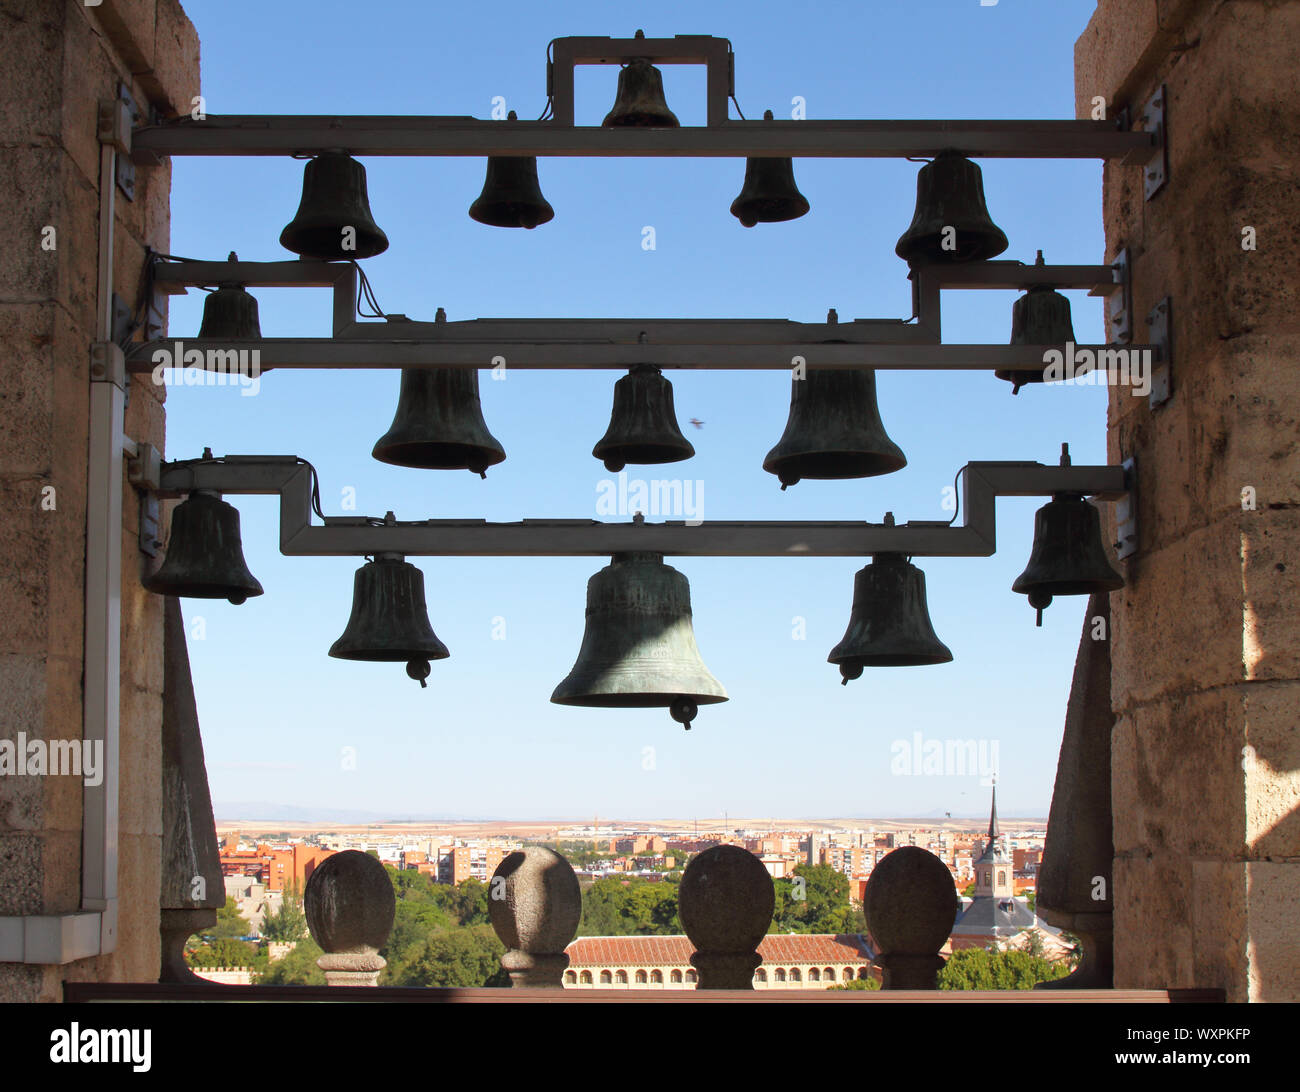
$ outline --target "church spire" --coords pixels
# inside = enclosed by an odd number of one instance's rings
[[[997,823],[996,796],[996,783],[994,783],[992,790],[992,807],[988,832],[988,837],[991,841],[997,838],[999,834]]]

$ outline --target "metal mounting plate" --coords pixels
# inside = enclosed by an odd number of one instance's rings
[[[1142,114],[1143,131],[1154,134],[1157,142],[1157,153],[1144,165],[1144,196],[1148,202],[1165,186],[1168,174],[1168,159],[1166,113],[1168,96],[1166,86],[1162,85],[1144,107]]]
[[[1150,343],[1158,348],[1159,358],[1153,362],[1150,392],[1148,399],[1150,408],[1155,409],[1167,402],[1172,395],[1171,298],[1165,297],[1152,309],[1147,318]]]
[[[1131,457],[1122,462],[1128,492],[1117,500],[1115,509],[1117,540],[1114,544],[1119,560],[1135,554],[1138,546],[1136,488],[1136,461]]]

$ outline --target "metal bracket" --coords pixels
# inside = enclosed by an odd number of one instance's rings
[[[120,296],[115,291],[112,295],[113,318],[112,323],[112,340],[120,344],[127,338],[132,316],[132,310],[129,304]]]
[[[1121,286],[1120,291],[1109,294],[1106,299],[1107,339],[1109,343],[1127,344],[1132,341],[1132,333],[1131,270],[1128,248],[1121,248],[1112,264],[1115,281]]]
[[[92,382],[104,382],[111,383],[124,390],[126,386],[126,375],[125,356],[122,349],[117,344],[110,342],[96,342],[91,345],[91,364],[90,369]]]
[[[1149,201],[1164,187],[1169,172],[1166,115],[1168,97],[1166,85],[1162,85],[1144,107],[1141,118],[1144,131],[1152,134],[1156,143],[1155,155],[1143,166],[1145,199]]]
[[[133,202],[135,198],[135,168],[131,155],[133,130],[145,123],[146,119],[144,113],[131,94],[125,82],[119,82],[117,100],[100,100],[98,108],[98,139],[101,144],[110,144],[120,153],[115,159],[115,182],[125,197]]]
[[[656,64],[704,64],[706,68],[707,127],[724,126],[728,121],[728,100],[734,92],[734,68],[730,40],[704,35],[678,35],[673,38],[648,39],[638,30],[637,37],[628,39],[587,36],[557,37],[552,44],[553,59],[547,70],[548,94],[552,102],[553,125],[574,126],[574,68],[578,65],[614,65],[641,58]]]
[[[1157,348],[1157,358],[1153,361],[1150,392],[1148,398],[1150,408],[1155,409],[1168,401],[1172,394],[1172,345],[1171,298],[1166,296],[1152,309],[1146,320],[1150,329],[1149,342]]]
[[[1136,486],[1136,460],[1131,457],[1122,462],[1127,493],[1117,500],[1115,510],[1118,541],[1113,544],[1119,559],[1124,559],[1134,554],[1138,547]]]

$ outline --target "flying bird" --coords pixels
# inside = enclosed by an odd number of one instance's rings
[[[702,428],[705,422],[697,418],[692,417],[689,422],[697,428]]]

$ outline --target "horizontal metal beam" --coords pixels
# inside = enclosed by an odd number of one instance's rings
[[[943,370],[980,371],[1045,367],[1044,353],[1062,351],[1063,346],[1013,346],[862,343],[830,345],[809,340],[740,344],[704,342],[661,343],[652,339],[644,343],[584,342],[569,340],[515,342],[500,338],[464,335],[459,337],[299,339],[267,338],[259,341],[216,341],[185,338],[138,343],[127,358],[127,370],[135,375],[174,365],[157,363],[154,354],[163,353],[176,360],[177,348],[204,353],[213,386],[221,377],[222,357],[205,355],[246,352],[248,360],[258,359],[260,372],[282,369],[512,368],[532,370],[623,370],[642,363],[666,369],[789,370],[799,357],[812,369]],[[1076,359],[1086,352],[1150,352],[1152,363],[1161,360],[1159,345],[1075,345]]]
[[[513,523],[452,519],[398,523],[389,516],[383,521],[367,517],[326,517],[323,526],[311,524],[310,469],[295,456],[246,456],[165,464],[161,478],[161,494],[177,496],[199,489],[228,494],[280,492],[281,552],[293,556],[360,556],[388,552],[412,556],[605,556],[621,552],[642,551],[674,556],[864,556],[881,552],[898,552],[916,556],[990,556],[995,548],[995,497],[1075,492],[1112,498],[1126,493],[1125,469],[1111,466],[1047,466],[1037,463],[968,463],[963,484],[964,526],[955,526],[942,521],[915,521],[897,526],[856,521],[804,522],[776,521],[687,521],[606,523],[594,520],[531,519]]]
[[[339,148],[357,156],[726,157],[886,158],[935,156],[946,149],[981,158],[1144,160],[1159,147],[1154,133],[1119,131],[1113,122],[1065,120],[729,120],[722,124],[671,129],[611,128],[566,125],[551,121],[492,121],[463,116],[208,115],[203,121],[186,118],[134,130],[131,157],[140,164],[157,164],[163,156],[239,156],[313,154]]]

